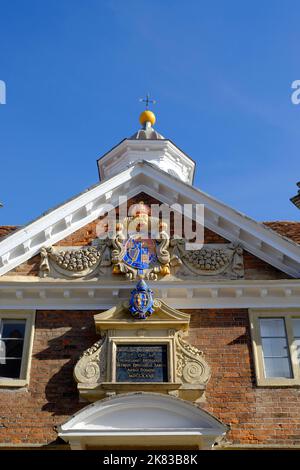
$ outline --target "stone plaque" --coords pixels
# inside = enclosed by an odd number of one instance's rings
[[[166,344],[129,344],[125,345],[117,345],[116,364],[116,382],[168,382],[168,353]]]

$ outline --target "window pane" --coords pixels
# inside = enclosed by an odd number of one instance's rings
[[[265,375],[266,378],[276,377],[291,378],[293,377],[290,360],[290,354],[285,327],[285,323],[283,318],[260,318],[260,326]]]
[[[3,320],[3,324],[1,337],[4,338],[19,338],[23,339],[24,338],[25,328],[25,320]]]
[[[3,340],[1,340],[1,349],[2,355],[4,351],[4,356],[7,358],[20,358],[22,357],[23,349],[23,340],[7,339]]]
[[[0,378],[16,378],[16,379],[20,378],[21,360],[22,359],[6,359],[4,364],[0,362]]]
[[[298,338],[294,340],[297,354],[298,361],[300,365],[300,338]]]
[[[21,362],[23,351],[25,328],[26,320],[15,320],[5,319],[1,321],[0,350],[0,377],[11,378],[20,378]]]
[[[264,318],[260,318],[260,326],[261,336],[264,337],[285,337],[285,327],[283,318],[272,318],[268,319]]]
[[[293,318],[292,321],[293,334],[294,338],[294,343],[296,350],[298,362],[299,366],[300,364],[300,318]]]
[[[291,378],[292,378],[292,374],[290,364],[289,358],[266,358],[264,359],[265,367],[265,374],[266,378],[276,377]]]
[[[262,341],[263,353],[265,357],[288,357],[288,355],[287,342],[285,338],[262,338]]]
[[[300,337],[300,318],[295,318],[292,320],[293,330],[294,337]]]

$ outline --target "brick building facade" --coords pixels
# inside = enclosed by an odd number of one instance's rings
[[[146,113],[141,130],[115,147],[98,161],[101,182],[25,227],[1,227],[0,237],[0,445],[4,448],[47,448],[52,449],[131,448],[300,448],[300,281],[300,222],[273,222],[257,223],[198,190],[192,184],[195,164],[187,155],[153,129],[151,119]],[[204,205],[204,247],[190,252],[174,239],[174,220],[170,218],[168,232],[162,242],[157,238],[147,246],[141,242],[127,243],[132,234],[122,239],[120,229],[111,239],[104,238],[99,245],[97,228],[115,207],[119,225],[126,226],[119,210],[119,196],[128,196],[128,207],[138,207],[129,220],[150,221],[152,204]],[[124,373],[128,371],[118,355],[123,343],[130,347],[168,345],[166,367],[169,379],[157,379],[160,373],[154,370],[155,379],[117,381],[115,373],[118,368]],[[138,320],[130,314],[128,304],[132,291],[142,277],[153,291],[154,313]],[[142,251],[141,266],[132,262],[132,250]],[[162,362],[155,362],[157,370],[162,367]],[[166,414],[165,420],[160,418],[163,409]],[[149,437],[145,445],[145,428]]]

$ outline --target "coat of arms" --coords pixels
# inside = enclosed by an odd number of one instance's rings
[[[142,276],[144,272],[157,263],[156,248],[156,244],[154,240],[141,238],[138,233],[134,236],[131,236],[125,244],[125,253],[122,261],[133,268],[137,269],[138,276]]]
[[[142,201],[135,206],[135,211],[132,216],[126,218],[118,226],[116,236],[112,243],[113,247],[112,254],[113,274],[125,273],[128,279],[144,278],[153,280],[157,280],[159,274],[162,275],[170,274],[170,254],[168,250],[169,244],[169,236],[166,231],[166,224],[153,217],[149,216],[149,210]],[[155,239],[149,237],[149,229],[151,225],[157,227],[157,231]]]
[[[154,310],[153,305],[154,301],[153,298],[153,292],[148,286],[144,280],[140,280],[137,284],[135,289],[131,291],[131,295],[129,305],[129,309],[131,313],[135,318],[140,319],[145,319],[152,314]]]

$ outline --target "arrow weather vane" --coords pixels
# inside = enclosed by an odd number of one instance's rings
[[[148,92],[145,99],[141,98],[138,100],[141,102],[145,102],[146,104],[146,109],[150,108],[149,107],[149,103],[155,104],[156,102],[155,100],[151,100],[150,98],[150,94]]]

